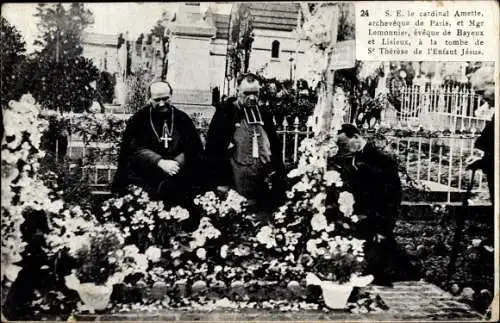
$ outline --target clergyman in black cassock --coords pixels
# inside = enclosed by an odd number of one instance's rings
[[[495,130],[495,118],[493,114],[491,121],[490,119],[486,124],[480,136],[474,143],[474,148],[479,149],[483,154],[482,158],[474,163],[468,160],[467,162],[470,163],[469,168],[479,168],[486,174],[490,196],[490,201],[494,206],[495,196],[494,184],[495,156],[494,146]]]
[[[214,114],[209,128],[205,150],[208,165],[206,179],[209,189],[224,187],[232,188],[251,201],[255,201],[256,207],[271,208],[282,202],[284,195],[284,167],[281,155],[281,145],[270,113],[263,108],[258,106],[257,99],[260,87],[258,80],[252,74],[242,77],[238,86],[237,99],[231,98]]]
[[[123,135],[120,151],[118,166],[113,185],[113,191],[119,194],[123,194],[127,186],[132,184],[141,187],[147,191],[153,200],[163,200],[166,205],[192,206],[192,186],[195,179],[199,160],[203,149],[200,137],[192,121],[188,115],[170,104],[171,89],[169,84],[164,82],[152,83],[151,90],[152,101],[132,116],[129,120]]]
[[[355,126],[346,123],[339,132],[337,142],[339,147],[339,151],[333,162],[336,169],[340,172],[344,182],[349,188],[355,198],[354,214],[365,216],[357,224],[356,230],[360,238],[365,240],[365,258],[367,263],[366,274],[373,274],[375,278],[374,284],[389,285],[394,281],[407,280],[419,280],[420,272],[411,262],[405,251],[398,246],[393,231],[402,200],[402,189],[397,162],[388,155],[381,151],[373,143],[367,143]]]

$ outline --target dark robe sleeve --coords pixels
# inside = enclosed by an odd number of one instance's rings
[[[474,147],[483,151],[484,154],[481,165],[482,170],[487,174],[494,174],[494,130],[495,132],[494,125],[494,116],[493,119],[487,122],[480,136],[475,142]]]
[[[161,155],[146,147],[139,137],[132,137],[130,144],[130,160],[132,164],[141,169],[147,170],[153,167],[158,167],[158,162],[162,159]]]
[[[488,152],[492,150],[491,147],[494,147],[494,122],[492,121],[488,121],[485,125],[485,127],[481,133],[480,137],[476,140],[475,145],[474,143],[475,148],[479,149],[485,152]]]
[[[270,143],[271,153],[271,158],[273,166],[274,171],[281,174],[284,170],[284,165],[282,155],[282,145],[277,133],[276,128],[272,119],[272,115],[267,111],[263,111],[264,125],[264,129],[266,132]]]
[[[366,208],[368,212],[368,225],[372,228],[373,232],[391,236],[395,221],[398,214],[402,199],[402,188],[396,161],[389,156],[379,151],[374,147],[369,147],[370,151],[364,158],[364,163],[359,166],[360,183],[362,184],[361,190],[365,190],[364,202],[367,203]]]
[[[189,181],[199,182],[200,169],[201,165],[201,158],[203,150],[203,147],[199,133],[190,117],[182,112],[181,122],[182,127],[183,145],[182,153],[178,155],[174,158],[181,166],[185,171],[184,173],[188,176]]]
[[[125,190],[127,185],[128,163],[129,148],[132,137],[133,130],[135,126],[135,122],[136,116],[134,115],[128,120],[124,131],[122,135],[121,144],[120,142],[118,161],[116,173],[115,173],[111,189],[113,193],[122,194]]]
[[[216,111],[211,121],[207,135],[205,150],[206,172],[205,176],[207,185],[209,188],[213,188],[219,185],[230,185],[232,176],[229,161],[228,147],[231,141],[234,130],[234,121],[231,114],[232,102],[229,102]]]
[[[145,140],[146,136],[141,131],[144,120],[145,111],[144,107],[129,119],[122,137],[119,154],[117,170],[113,181],[112,188],[113,193],[123,194],[128,186],[131,182],[130,178],[134,172],[130,169],[131,165],[135,170],[140,170],[143,175],[150,174],[154,179],[159,173],[157,164],[161,156],[147,147]]]
[[[264,122],[264,129],[268,137],[270,143],[271,155],[271,161],[274,173],[272,174],[271,179],[272,185],[271,198],[274,202],[275,205],[280,205],[284,201],[285,197],[286,186],[285,175],[285,171],[284,164],[282,156],[282,143],[277,133],[275,125],[272,119],[272,115],[267,111],[262,111]]]

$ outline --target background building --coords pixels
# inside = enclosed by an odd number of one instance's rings
[[[97,67],[116,76],[117,82],[117,101],[123,104],[123,85],[129,72],[139,68],[149,69],[156,79],[161,77],[165,54],[167,67],[166,78],[175,87],[173,102],[187,110],[211,114],[214,110],[211,106],[213,89],[218,88],[220,94],[234,92],[234,79],[228,79],[228,48],[231,44],[230,38],[231,26],[234,22],[235,13],[241,4],[234,4],[230,14],[215,13],[210,4],[205,13],[201,12],[200,3],[184,3],[179,5],[175,20],[166,27],[168,42],[165,47],[159,38],[145,33],[135,40],[129,40],[127,35],[109,35],[93,33],[86,33],[83,40],[83,55],[92,59]],[[257,72],[268,78],[275,78],[280,80],[291,79],[305,75],[306,66],[304,56],[305,42],[299,40],[295,31],[299,17],[299,3],[247,3],[249,16],[252,26],[253,39],[247,71]]]

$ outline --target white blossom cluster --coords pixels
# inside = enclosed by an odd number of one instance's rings
[[[179,206],[177,206],[172,208],[171,208],[169,212],[172,218],[180,222],[181,221],[183,221],[189,218],[189,212],[185,209]]]
[[[230,189],[228,193],[227,197],[225,201],[221,201],[219,208],[219,213],[222,218],[231,212],[241,213],[243,210],[245,205],[246,199],[235,191],[235,190]]]
[[[235,191],[232,189],[228,191],[227,196],[225,200],[221,200],[213,191],[208,191],[203,195],[197,196],[194,200],[195,205],[201,206],[206,215],[217,215],[221,217],[226,217],[229,213],[234,213],[238,214],[243,212],[246,204],[246,199]]]
[[[24,221],[23,212],[29,208],[36,210],[42,210],[46,207],[50,206],[52,202],[49,198],[49,189],[39,180],[35,176],[39,168],[39,159],[44,157],[44,152],[40,150],[40,143],[42,132],[48,125],[45,121],[38,119],[39,108],[30,94],[24,94],[19,101],[10,101],[7,107],[3,109],[3,115],[4,135],[2,139],[1,156],[1,224],[2,244],[1,248],[2,282],[5,276],[9,281],[14,281],[21,268],[15,264],[22,260],[21,254],[26,245],[22,238],[20,227]]]
[[[205,193],[205,194],[201,196],[197,196],[194,200],[194,204],[197,205],[201,206],[208,216],[209,215],[217,214],[220,203],[220,200],[213,191],[210,191]]]
[[[364,259],[363,246],[364,240],[360,240],[355,238],[349,238],[338,236],[330,237],[328,233],[323,232],[320,237],[315,238],[307,241],[307,250],[312,257],[322,257],[326,259],[333,258],[337,256],[343,256],[350,253],[358,258],[355,259],[361,263]],[[328,247],[319,246],[326,242]]]
[[[145,230],[149,232],[147,237],[152,238],[152,232],[158,224],[156,217],[164,222],[170,221],[181,222],[189,218],[190,214],[187,210],[179,206],[172,207],[169,211],[165,210],[163,201],[151,201],[146,191],[139,187],[131,187],[131,192],[122,197],[114,198],[104,201],[101,207],[104,219],[111,221],[116,220],[124,227],[124,230],[127,235],[132,231]]]
[[[107,223],[94,227],[84,234],[72,239],[77,242],[72,246],[73,250],[69,254],[75,259],[84,263],[96,261],[95,257],[92,253],[92,250],[100,249],[100,254],[105,254],[108,266],[113,269],[104,286],[111,286],[115,284],[123,282],[124,278],[131,274],[138,273],[146,274],[150,260],[153,262],[158,261],[161,256],[161,251],[155,247],[150,247],[144,254],[139,252],[139,249],[134,245],[124,245],[125,237],[119,228],[114,223]],[[80,270],[75,268],[70,276],[66,277],[68,287],[77,290],[83,287],[79,282],[78,278]],[[81,251],[90,251],[91,255],[86,252]],[[96,265],[92,263],[88,265]],[[107,248],[103,251],[102,248]]]
[[[274,235],[273,228],[270,226],[263,226],[257,234],[256,237],[257,241],[262,244],[268,249],[276,247],[277,245],[276,238],[275,240]]]
[[[120,270],[124,278],[128,275],[136,273],[141,273],[145,274],[148,268],[149,264],[148,260],[155,262],[159,261],[161,255],[161,251],[157,248],[152,246],[148,248],[144,254],[140,253],[138,248],[134,245],[125,245],[122,250],[117,250],[116,254],[119,257],[115,260],[120,263]]]
[[[94,229],[97,223],[95,219],[86,212],[81,209],[80,206],[75,206],[70,209],[64,209],[59,215],[52,218],[52,227],[50,233],[46,235],[47,248],[45,251],[47,255],[51,256],[66,248],[71,256],[76,255],[76,252],[90,243],[90,234]],[[53,213],[58,214],[57,209],[52,209]]]
[[[215,239],[219,237],[221,233],[217,228],[215,228],[211,222],[210,218],[206,217],[202,217],[200,221],[199,227],[194,231],[192,235],[192,239],[189,244],[191,250],[204,246],[208,238],[209,239]]]

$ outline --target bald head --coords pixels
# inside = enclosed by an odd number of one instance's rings
[[[151,99],[155,108],[159,108],[161,109],[169,106],[171,101],[172,92],[172,88],[168,82],[155,82],[151,84],[150,89],[150,93]]]

